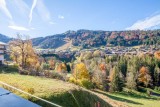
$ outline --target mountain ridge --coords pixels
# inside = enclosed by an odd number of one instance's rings
[[[74,30],[69,30],[65,32],[60,34],[50,35],[45,37],[41,37],[33,38],[31,39],[34,46],[38,48],[49,49],[47,48],[55,49],[65,45],[65,44],[70,43],[74,46],[78,46],[83,48],[87,48],[105,46],[134,46],[144,44],[154,44],[159,43],[160,45],[160,29],[154,30],[149,30],[145,31],[143,30],[117,31],[109,31],[97,30],[93,30],[79,29],[81,30],[73,31]],[[0,34],[0,41],[7,43],[8,42],[12,39],[4,35]],[[72,45],[68,45],[69,48]]]
[[[142,43],[149,44],[155,44],[153,43],[148,43],[151,42],[156,42],[160,41],[160,30],[149,30],[145,31],[141,30],[123,31],[111,31],[95,30],[91,30],[79,29],[81,30],[74,31],[70,30],[64,33],[60,34],[52,35],[41,38],[36,38],[32,39],[34,47],[35,46],[41,48],[53,48],[55,49],[65,44],[66,43],[65,41],[66,39],[71,40],[72,40],[72,45],[75,46],[79,46],[83,48],[87,48],[103,46],[119,46],[117,45],[124,46],[134,46],[144,44]],[[152,41],[150,40],[151,38],[152,40]]]
[[[5,35],[1,34],[0,35],[0,41],[6,43],[8,43],[11,39],[11,38]]]

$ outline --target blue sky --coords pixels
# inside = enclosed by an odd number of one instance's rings
[[[61,33],[63,33],[68,30],[88,29],[91,30],[104,30],[108,31],[115,30],[133,30],[138,29],[142,30],[151,29],[156,29],[160,28],[160,0],[104,0],[0,0],[0,33],[8,36],[13,37],[18,33],[29,35],[31,38],[35,37],[46,36]]]

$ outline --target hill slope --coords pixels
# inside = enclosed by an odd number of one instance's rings
[[[49,48],[61,50],[59,49],[66,49],[72,46],[76,46],[84,48],[88,48],[104,46],[135,46],[144,44],[147,45],[159,44],[160,46],[160,30],[153,30],[143,31],[139,30],[131,31],[102,31],[84,30],[80,30],[76,31],[68,31],[64,33],[60,34],[53,35],[44,37],[33,38],[32,41],[34,46],[38,48],[48,49]],[[0,34],[0,41],[7,43],[7,42],[11,40],[12,39],[4,35]]]
[[[52,102],[60,105],[64,107],[94,107],[94,106],[96,102],[100,102],[102,107],[112,107],[109,103],[100,98],[94,94],[84,89],[82,89],[77,86],[73,84],[69,83],[54,79],[41,78],[39,77],[27,76],[16,74],[0,74],[0,80],[13,86],[21,89],[26,91],[32,89],[34,89],[34,95],[45,99]],[[36,99],[32,99],[27,96],[28,95],[21,94],[12,90],[9,90],[23,97],[28,99],[28,98],[34,102],[44,107],[52,107],[52,106]],[[8,87],[7,89],[9,89]]]
[[[6,43],[10,41],[12,39],[4,35],[0,34],[0,41]]]
[[[75,46],[79,46],[83,48],[87,48],[103,46],[109,45],[114,46],[119,46],[117,45],[124,46],[134,46],[144,44],[151,44],[149,45],[156,44],[160,44],[160,30],[154,30],[142,31],[138,30],[132,31],[101,31],[83,30],[80,30],[76,31],[68,31],[64,33],[55,35],[49,36],[42,38],[36,38],[32,39],[34,47],[35,46],[41,48],[55,48],[53,49],[59,48],[67,43],[65,40],[67,39],[72,41],[72,45]],[[70,44],[68,47],[71,46]]]

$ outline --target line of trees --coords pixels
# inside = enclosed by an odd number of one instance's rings
[[[160,52],[155,52],[154,56],[152,55],[123,55],[119,56],[119,55],[110,56],[106,56],[103,52],[97,51],[92,53],[90,52],[81,53],[80,57],[76,60],[74,64],[77,65],[80,63],[82,63],[85,69],[89,74],[88,81],[92,83],[92,88],[97,88],[113,92],[118,91],[122,91],[124,87],[125,87],[132,90],[137,90],[139,86],[143,87],[154,88],[155,86],[159,87],[160,85]],[[76,65],[74,69],[77,69]],[[79,70],[79,72],[81,71],[83,70]],[[72,81],[73,83],[73,79],[72,77]],[[75,72],[74,70],[73,73]]]

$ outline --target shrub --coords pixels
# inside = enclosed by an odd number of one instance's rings
[[[69,82],[74,83],[76,83],[76,79],[74,77],[70,77],[69,80]]]
[[[35,93],[34,88],[27,88],[27,92],[31,94],[34,94]]]
[[[147,92],[146,92],[149,97],[151,95],[151,91],[148,89],[147,88]]]
[[[45,77],[50,78],[52,78],[66,81],[66,74],[65,73],[61,73],[53,71],[45,70],[44,73]]]
[[[87,79],[77,79],[73,77],[70,77],[69,79],[69,83],[70,82],[83,87],[88,89],[92,89],[93,87],[93,83]]]
[[[61,73],[55,72],[53,71],[51,74],[51,78],[59,79],[62,80],[66,81],[66,74],[65,73]]]
[[[45,70],[49,70],[50,66],[49,64],[45,63],[43,63],[43,69]]]
[[[30,71],[26,69],[22,69],[20,66],[19,71],[20,74],[28,75]]]
[[[92,82],[87,79],[82,79],[81,81],[81,85],[86,88],[88,89],[92,89],[93,87],[93,86]]]
[[[154,90],[158,91],[158,87],[156,85],[154,89]]]
[[[160,87],[158,87],[158,91],[160,91]]]

